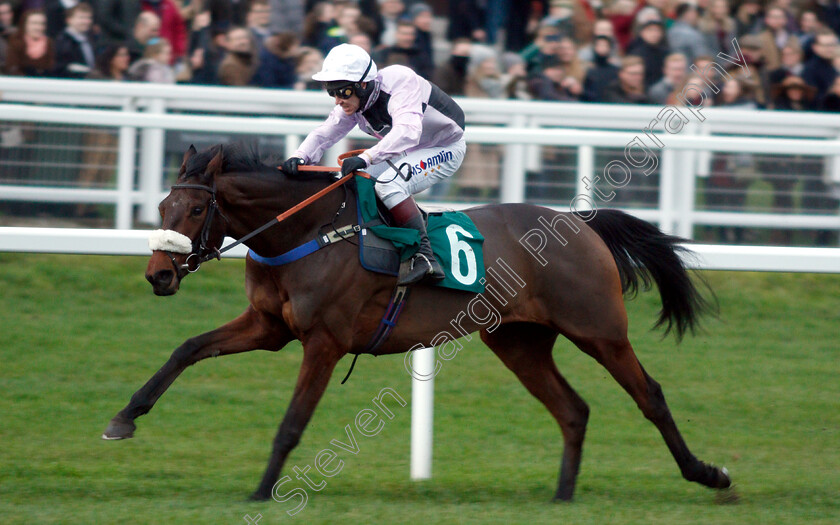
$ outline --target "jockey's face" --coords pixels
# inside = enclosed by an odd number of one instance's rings
[[[337,95],[333,97],[336,105],[340,105],[342,109],[347,115],[351,115],[359,110],[361,101],[357,94],[353,93],[349,98],[342,98]],[[362,88],[366,87],[366,83],[362,83]]]

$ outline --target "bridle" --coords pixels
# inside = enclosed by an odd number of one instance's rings
[[[170,258],[177,273],[181,270],[185,270],[190,273],[194,273],[198,271],[203,263],[211,259],[220,259],[223,252],[228,250],[230,247],[220,250],[216,247],[208,248],[208,243],[212,225],[214,219],[217,214],[225,220],[225,222],[229,222],[219,209],[216,198],[216,194],[215,183],[212,187],[207,185],[197,184],[176,184],[171,187],[172,190],[179,189],[195,189],[208,192],[211,196],[209,203],[207,205],[207,210],[202,228],[199,234],[192,242],[192,250],[183,264],[178,265],[172,253],[168,251],[163,252]],[[190,262],[195,259],[195,267],[193,268]]]
[[[198,271],[203,263],[215,258],[220,260],[223,253],[243,243],[308,206],[336,188],[345,184],[356,175],[371,178],[368,174],[361,172],[352,172],[307,198],[236,241],[220,249],[207,247],[213,220],[217,213],[228,223],[230,222],[219,209],[216,198],[216,185],[210,186],[199,184],[176,184],[171,186],[171,190],[182,189],[194,189],[206,191],[212,195],[200,234],[192,242],[192,250],[183,264],[179,265],[170,251],[161,250],[169,257],[177,273],[183,270],[193,274]],[[299,166],[298,170],[316,172],[340,172],[340,168],[316,166]],[[339,165],[346,157],[358,154],[364,150],[353,150],[339,156]],[[190,261],[195,259],[195,268],[191,267]],[[346,206],[342,203],[338,213]]]

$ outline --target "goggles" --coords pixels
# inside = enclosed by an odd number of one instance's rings
[[[351,85],[346,85],[334,88],[328,87],[326,89],[328,95],[332,97],[337,97],[345,100],[351,98],[355,93],[355,88]]]

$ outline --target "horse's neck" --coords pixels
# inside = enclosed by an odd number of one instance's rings
[[[228,219],[228,235],[237,239],[245,236],[328,185],[330,181],[321,179],[303,180],[291,180],[279,173],[276,179],[226,175],[218,179],[220,207]],[[345,190],[337,188],[285,220],[245,243],[250,248],[261,255],[268,257],[279,255],[315,237],[320,227],[331,222],[344,199]],[[356,219],[354,199],[348,199],[347,209],[342,212],[340,221],[335,224],[341,226]]]

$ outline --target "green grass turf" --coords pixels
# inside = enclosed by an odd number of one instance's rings
[[[649,292],[630,302],[631,339],[644,366],[661,384],[686,441],[699,458],[729,467],[741,498],[738,504],[718,505],[714,491],[683,481],[660,436],[606,371],[563,339],[554,352],[562,373],[590,405],[591,415],[575,503],[551,505],[562,447],[559,429],[549,415],[485,347],[471,343],[443,368],[436,383],[433,479],[419,483],[408,480],[410,407],[395,408],[395,416],[376,437],[358,436],[359,455],[336,450],[345,467],[320,493],[310,489],[308,505],[293,518],[285,514],[295,502],[247,502],[263,471],[272,439],[290,397],[302,355],[297,342],[278,353],[257,352],[206,361],[186,371],[149,414],[139,419],[136,438],[116,443],[99,440],[108,421],[184,339],[226,322],[245,308],[243,261],[211,263],[185,281],[177,296],[157,299],[143,278],[144,258],[0,254],[0,482],[0,523],[245,523],[243,516],[262,514],[260,525],[287,523],[560,523],[569,524],[788,523],[840,523],[840,390],[837,341],[840,310],[840,275],[706,273],[720,300],[721,320],[707,320],[705,332],[678,345],[649,330],[659,305],[657,296]],[[310,465],[333,438],[345,441],[344,429],[384,386],[410,400],[410,383],[400,357],[361,357],[349,383],[338,385],[351,360],[343,360],[299,447],[291,454],[285,473]]]

